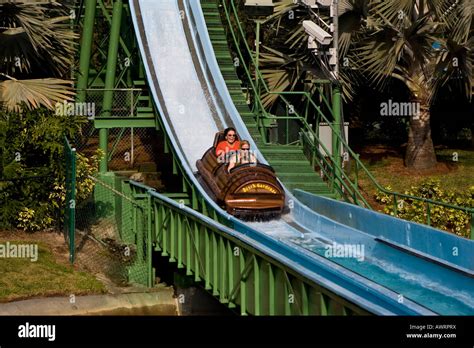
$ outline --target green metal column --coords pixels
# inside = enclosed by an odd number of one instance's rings
[[[333,20],[333,44],[335,59],[334,73],[336,80],[333,87],[332,94],[333,123],[334,129],[332,140],[332,152],[334,163],[334,168],[333,191],[338,199],[340,198],[338,189],[341,185],[337,178],[340,178],[341,172],[341,158],[340,147],[341,143],[339,139],[341,135],[341,86],[339,80],[339,21],[338,4],[339,0],[333,0],[331,5],[333,14],[332,22]]]
[[[111,29],[107,60],[107,66],[105,82],[105,90],[103,100],[103,112],[102,116],[106,117],[111,116],[111,112],[113,101],[113,90],[115,87],[115,82],[117,59],[119,45],[121,21],[123,6],[123,0],[116,0],[113,5],[113,9]],[[105,128],[101,128],[99,132],[99,145],[104,154],[100,164],[100,172],[107,172],[107,157],[108,135],[108,130]]]
[[[74,264],[75,258],[75,225],[76,219],[75,215],[76,203],[76,155],[76,149],[72,148],[70,152],[71,160],[71,192],[71,196],[69,201],[67,202],[70,213],[69,218],[69,238],[70,258],[70,262]]]
[[[333,124],[334,126],[334,130],[332,138],[332,153],[334,161],[334,178],[333,185],[334,193],[338,196],[338,190],[336,190],[336,187],[341,185],[336,178],[341,176],[341,158],[340,149],[341,143],[339,139],[341,132],[341,93],[340,86],[336,85],[333,89],[332,94],[332,104],[334,119]]]
[[[256,45],[255,54],[255,86],[256,90],[254,94],[254,108],[255,112],[259,112],[258,107],[259,109],[258,100],[260,98],[259,87],[259,79],[258,75],[259,63],[259,57],[260,35],[260,21],[256,20],[256,36],[255,47]]]
[[[80,52],[79,73],[77,85],[78,92],[77,97],[77,102],[85,102],[86,95],[85,90],[88,84],[89,71],[93,38],[94,25],[96,5],[97,5],[97,0],[85,0],[85,14],[82,35]]]
[[[146,254],[147,278],[147,287],[153,287],[154,275],[153,277],[152,257],[153,248],[152,250],[153,241],[152,236],[152,231],[153,205],[152,207],[153,201],[152,196],[147,192],[147,215],[146,217],[147,221],[146,250]]]

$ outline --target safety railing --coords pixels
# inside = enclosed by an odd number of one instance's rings
[[[141,98],[144,94],[144,90],[139,88],[116,88],[112,89],[100,88],[89,88],[87,89],[77,89],[78,100],[84,101],[80,102],[71,103],[71,106],[66,105],[65,108],[72,108],[74,113],[81,116],[86,116],[90,122],[83,129],[83,133],[86,137],[82,140],[86,141],[95,133],[97,133],[97,128],[109,128],[108,136],[111,141],[111,145],[108,149],[107,154],[107,162],[112,164],[113,168],[133,166],[136,155],[136,144],[146,131],[141,127],[134,127],[135,122],[155,120],[149,98]],[[127,147],[127,158],[124,160],[120,158],[120,148]],[[151,146],[147,145],[145,150],[151,153]]]
[[[71,106],[67,105],[65,106],[66,112],[70,110],[82,116],[86,116],[91,119],[105,117],[137,117],[139,111],[138,109],[140,100],[143,90],[136,88],[117,88],[113,89],[99,88],[90,88],[86,89],[76,89],[77,96],[83,94],[83,98],[78,98],[78,100],[84,100],[84,102],[71,103]],[[73,106],[73,110],[69,109]]]
[[[234,47],[241,61],[254,98],[254,103],[258,106],[257,117],[257,124],[262,124],[260,118],[285,119],[293,119],[301,122],[303,133],[302,140],[308,144],[311,150],[311,157],[312,163],[316,162],[323,173],[330,181],[335,192],[339,194],[347,201],[370,208],[371,207],[360,191],[358,181],[361,172],[365,174],[378,191],[394,197],[393,214],[397,217],[397,201],[401,199],[423,202],[426,206],[426,224],[431,225],[431,206],[439,206],[464,212],[471,216],[471,238],[474,238],[474,208],[457,206],[447,203],[401,193],[388,190],[380,185],[360,159],[358,155],[350,148],[347,142],[336,127],[341,127],[327,118],[308,92],[282,91],[270,91],[254,59],[254,55],[247,42],[234,0],[220,0],[224,11],[230,33],[234,42]],[[338,146],[342,146],[342,152],[354,160],[354,179],[341,167],[337,166],[332,153],[328,150],[318,136],[318,128],[319,122],[326,122],[336,137]],[[267,93],[279,95],[286,106],[294,111],[292,116],[270,116],[266,111],[261,100],[259,91],[263,87]],[[305,117],[299,114],[285,96],[300,96],[305,98]],[[307,116],[310,112],[311,106],[317,114],[314,130],[307,120]],[[324,103],[331,114],[333,114],[332,108],[324,93],[320,93]],[[250,60],[248,67],[240,46],[242,43]],[[232,25],[237,26],[240,37],[236,35]],[[251,65],[254,69],[254,75],[250,70]]]
[[[72,147],[67,138],[65,136],[64,141],[65,171],[65,192],[66,194],[64,210],[64,235],[69,247],[69,259],[72,264],[75,258],[75,226],[76,218],[75,220],[76,198],[76,149]]]
[[[352,315],[368,314],[365,310],[345,300],[317,284],[301,274],[301,264],[289,262],[285,263],[267,254],[270,247],[253,239],[246,233],[239,232],[182,204],[160,194],[145,185],[132,181],[122,183],[129,187],[131,195],[136,202],[141,202],[147,223],[138,225],[143,229],[135,229],[131,231],[137,244],[137,248],[150,257],[146,258],[146,285],[151,286],[154,280],[154,272],[151,260],[152,251],[156,251],[173,263],[195,282],[199,282],[224,304],[231,308],[239,308],[242,315]],[[135,204],[132,209],[137,210]]]

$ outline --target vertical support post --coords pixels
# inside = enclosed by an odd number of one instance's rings
[[[152,211],[153,207],[152,206],[153,200],[149,192],[147,192],[147,236],[146,245],[147,253],[146,257],[147,267],[147,287],[153,287],[153,280],[152,255],[152,246],[153,242],[152,233]],[[156,224],[156,218],[155,221]]]
[[[131,132],[130,140],[131,142],[131,153],[130,158],[132,169],[134,165],[134,129],[132,126],[130,130]]]
[[[85,13],[83,29],[82,33],[80,50],[79,73],[77,85],[78,90],[77,99],[78,102],[85,102],[86,96],[86,89],[88,85],[89,72],[91,56],[93,38],[95,14],[97,2],[97,0],[85,0]]]
[[[338,179],[341,175],[341,159],[340,148],[341,144],[339,139],[341,132],[341,101],[340,86],[336,85],[333,89],[332,102],[333,113],[334,117],[333,124],[334,128],[332,136],[332,151],[334,171],[334,192],[338,195],[339,190],[336,189],[340,183]]]
[[[70,153],[71,157],[71,198],[69,202],[68,201],[70,213],[69,226],[69,240],[70,256],[70,260],[71,264],[74,263],[75,257],[75,218],[76,196],[76,149],[72,148]]]
[[[108,149],[108,131],[106,128],[102,128],[100,129],[99,130],[99,147],[102,151],[102,156],[103,154],[102,160],[101,158],[99,169],[100,169],[100,173],[104,173],[107,172],[108,166],[107,167],[108,161],[108,157],[107,153]]]
[[[131,127],[131,138],[130,136],[131,142],[131,163],[133,169],[134,161],[134,129],[135,128]],[[130,95],[131,93],[130,117],[134,117],[134,90],[131,90]],[[128,72],[130,72],[131,71],[129,67]]]
[[[256,26],[255,56],[255,80],[254,103],[254,112],[257,116],[257,126],[259,130],[262,137],[264,143],[268,142],[265,125],[265,120],[266,122],[265,116],[266,114],[264,109],[260,110],[260,103],[259,105],[260,97],[259,69],[259,63],[260,41],[260,30],[261,24],[260,20],[255,20]]]
[[[341,134],[341,88],[338,80],[339,76],[339,67],[338,44],[338,0],[333,0],[331,7],[331,16],[333,20],[333,44],[335,64],[334,70],[334,74],[336,81],[335,85],[333,86],[332,95],[333,122],[334,130],[332,136],[332,149],[334,172],[334,177],[333,186],[334,192],[339,198],[339,190],[336,189],[340,184],[337,178],[341,176],[341,167],[340,144],[339,138]]]
[[[260,97],[259,86],[259,78],[258,74],[259,64],[259,57],[260,35],[260,21],[256,20],[256,36],[255,47],[256,45],[255,52],[255,83],[256,89],[254,93],[254,109],[258,114],[259,110],[258,111],[259,106],[258,101]]]
[[[116,69],[120,35],[120,30],[123,4],[123,0],[115,0],[113,7],[113,11],[110,37],[107,60],[107,67],[105,81],[105,90],[103,100],[103,115],[101,116],[107,117],[111,115],[111,110],[113,102],[113,96],[115,84]],[[105,127],[99,130],[99,146],[105,155],[101,161],[100,166],[100,172],[107,172],[107,155],[108,135],[108,131]]]
[[[306,98],[305,114],[305,122],[308,122],[308,118],[309,104],[309,100],[310,99]],[[311,124],[310,127],[311,129]]]

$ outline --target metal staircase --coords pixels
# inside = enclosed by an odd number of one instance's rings
[[[239,79],[236,72],[233,58],[230,52],[224,27],[219,12],[218,3],[214,0],[201,0],[201,5],[204,15],[216,58],[230,94],[234,103],[249,131],[262,153],[275,170],[281,181],[291,190],[297,188],[313,193],[329,197],[334,197],[329,187],[315,171],[308,160],[304,155],[302,146],[293,146],[274,144],[265,144],[259,131],[254,113],[250,109],[245,95],[242,91],[242,83]]]

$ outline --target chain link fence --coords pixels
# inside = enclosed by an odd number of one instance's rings
[[[102,89],[77,90],[78,95],[86,102],[77,104],[75,112],[88,116],[88,122],[82,127],[82,134],[75,139],[77,150],[87,156],[92,156],[99,147],[99,130],[95,125],[95,120],[110,119],[130,118],[130,125],[133,125],[133,118],[154,117],[154,110],[149,96],[141,89],[116,89],[112,90]],[[157,131],[153,128],[128,127],[107,128],[108,147],[107,152],[108,169],[112,171],[140,170],[141,166],[157,162],[155,156],[157,145]],[[112,99],[111,107],[104,107],[105,102],[109,104]],[[108,103],[106,93],[110,93],[111,98]]]
[[[147,236],[145,232],[148,224],[148,207],[138,200],[134,199],[123,177],[112,175],[102,176],[88,176],[94,183],[94,192],[86,199],[76,204],[75,211],[75,226],[73,236],[69,241],[75,241],[74,249],[75,257],[75,262],[97,276],[100,279],[113,286],[126,286],[130,283],[147,285],[148,278],[147,259],[152,256],[147,254]]]
[[[126,119],[130,118],[130,122],[121,122],[129,127],[107,128],[107,155],[108,170],[116,173],[101,173],[86,177],[92,182],[93,191],[86,199],[76,202],[72,209],[65,203],[65,234],[70,246],[71,260],[115,286],[124,286],[129,283],[148,284],[150,277],[150,271],[147,267],[150,255],[147,251],[147,238],[146,230],[149,218],[149,206],[132,194],[126,180],[136,172],[156,173],[157,133],[156,128],[135,128],[128,126],[133,124],[133,117],[154,117],[151,102],[141,89],[87,89],[78,92],[78,100],[85,100],[75,111],[87,116],[88,121],[82,128],[82,132],[74,141],[77,152],[90,159],[99,149],[99,130],[96,122],[105,119]],[[71,185],[74,180],[72,164],[72,148],[67,142],[66,147],[66,171],[67,202],[74,200]]]
[[[76,91],[81,100],[85,100],[85,103],[75,103],[76,110],[82,110],[82,114],[85,114],[89,117],[137,117],[141,111],[139,107],[143,107],[142,98],[139,97],[144,96],[144,90],[135,88],[117,89],[91,88],[92,89],[78,90]],[[109,99],[106,95],[109,94]]]

